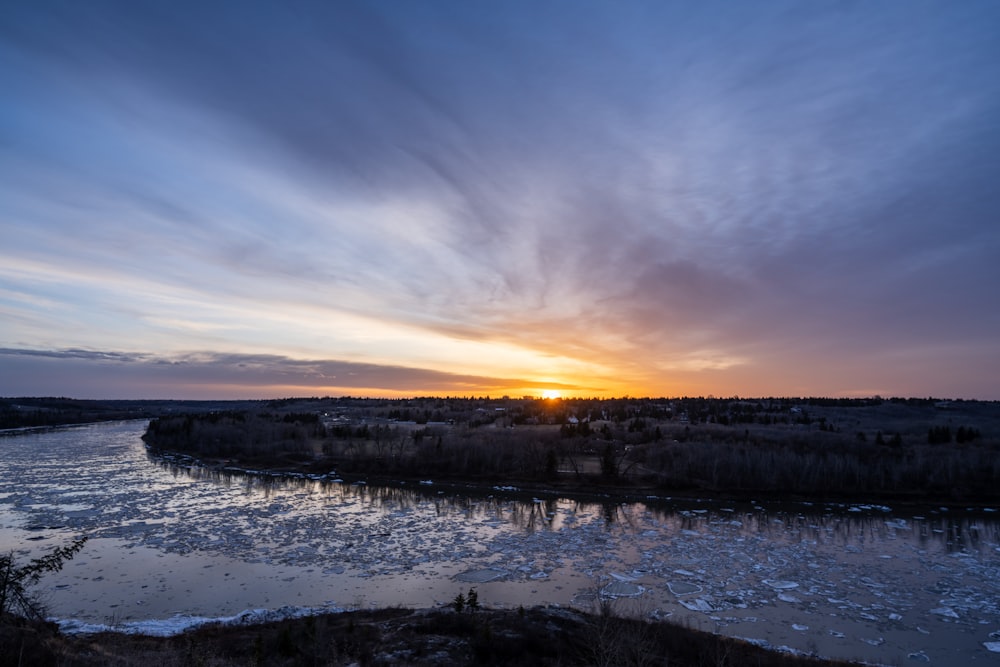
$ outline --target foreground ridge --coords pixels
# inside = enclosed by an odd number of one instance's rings
[[[610,606],[604,606],[594,614],[558,607],[466,610],[460,613],[451,608],[417,609],[389,608],[330,613],[258,623],[240,622],[210,623],[176,635],[161,637],[107,631],[89,635],[65,635],[52,625],[7,622],[0,627],[0,667],[21,664],[54,664],[83,667],[100,665],[147,666],[152,661],[162,664],[249,665],[456,665],[640,665],[668,663],[674,667],[726,664],[772,667],[838,666],[857,663],[824,660],[783,649],[720,636],[665,622],[654,622],[616,616]]]

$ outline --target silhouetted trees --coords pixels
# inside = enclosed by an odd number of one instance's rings
[[[200,457],[270,457],[282,454],[312,454],[313,442],[326,438],[326,429],[315,414],[278,414],[266,412],[240,412],[232,411],[195,415],[190,414],[159,418],[151,421],[143,438],[151,448],[181,452]]]
[[[996,408],[989,405],[941,408],[941,403],[842,399],[631,399],[542,400],[498,398],[371,399],[328,399],[323,417],[289,402],[255,411],[219,411],[198,415],[177,415],[153,421],[145,438],[151,447],[209,457],[261,460],[293,460],[342,473],[467,479],[493,483],[522,480],[655,488],[665,490],[708,490],[726,493],[844,497],[848,496],[924,494],[955,497],[995,497],[1000,489],[1000,440],[988,431],[985,439],[978,427],[951,425],[957,415],[984,417],[983,426],[997,428]],[[418,423],[427,415],[445,419]],[[388,415],[416,418],[403,423]]]
[[[42,603],[32,596],[29,589],[31,585],[38,583],[44,574],[61,570],[65,562],[71,559],[86,543],[87,537],[81,537],[72,541],[69,545],[55,548],[47,554],[21,565],[17,563],[13,552],[0,556],[0,622],[9,614],[35,620],[44,620],[45,615]]]

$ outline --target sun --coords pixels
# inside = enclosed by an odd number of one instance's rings
[[[553,389],[547,389],[542,391],[542,397],[545,399],[558,399],[562,397],[560,391]]]

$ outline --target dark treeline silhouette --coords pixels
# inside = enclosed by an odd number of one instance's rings
[[[0,429],[10,429],[44,427],[138,418],[152,416],[152,412],[133,402],[84,400],[65,398],[13,398],[0,400]]]
[[[826,445],[794,439],[785,442],[721,442],[713,440],[679,442],[664,446],[645,446],[635,455],[660,488],[698,488],[738,493],[792,494],[798,496],[840,497],[917,495],[944,498],[996,498],[1000,482],[1000,448],[995,445],[946,448],[928,445],[917,445],[901,448],[846,442]]]
[[[135,419],[151,418],[178,412],[202,413],[228,409],[253,409],[266,404],[261,401],[191,401],[169,400],[100,400],[59,397],[14,397],[0,399],[0,430],[63,426],[68,425]]]
[[[203,414],[187,414],[155,419],[151,421],[144,437],[147,443],[159,449],[178,451],[200,457],[239,457],[245,459],[267,459],[289,454],[310,457],[313,451],[312,442],[327,435],[316,413],[275,413],[262,411],[222,411]]]
[[[480,483],[509,484],[538,482],[587,490],[595,486],[727,494],[841,498],[864,497],[930,497],[946,500],[995,499],[1000,493],[1000,404],[932,399],[802,399],[780,398],[579,399],[445,398],[415,399],[287,399],[260,405],[257,409],[175,415],[152,420],[145,438],[152,449],[186,453],[195,457],[319,471],[404,478],[465,479]]]

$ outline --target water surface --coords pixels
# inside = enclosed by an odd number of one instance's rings
[[[92,539],[62,572],[46,577],[40,588],[54,618],[119,625],[154,619],[231,616],[248,609],[339,609],[399,604],[419,607],[443,604],[474,585],[483,604],[495,606],[558,604],[593,610],[596,599],[612,599],[620,613],[670,619],[705,629],[820,655],[894,664],[913,661],[949,664],[998,663],[1000,645],[1000,524],[995,511],[932,507],[899,511],[876,505],[733,503],[652,498],[643,503],[581,502],[563,498],[533,498],[499,489],[490,494],[463,495],[422,484],[406,489],[343,484],[326,480],[265,478],[220,474],[161,463],[148,455],[141,441],[145,421],[95,425],[0,437],[0,548],[27,558],[84,533]]]

